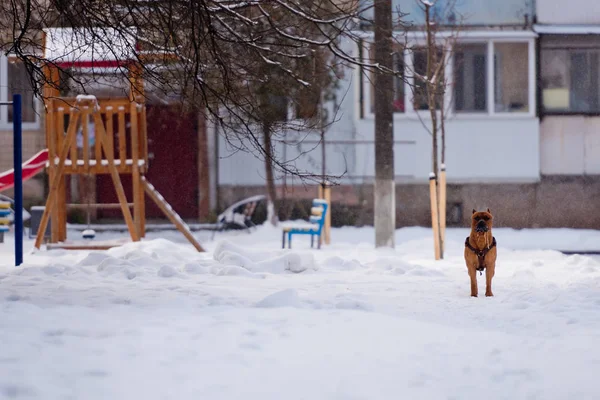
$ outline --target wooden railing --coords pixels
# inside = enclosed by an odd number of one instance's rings
[[[127,99],[98,99],[97,104],[93,99],[57,98],[48,101],[48,107],[47,122],[50,126],[47,139],[50,160],[56,161],[69,129],[76,129],[76,140],[70,144],[70,150],[65,163],[64,174],[109,174],[108,161],[101,144],[104,132],[107,139],[107,151],[111,152],[119,173],[131,174],[135,164],[143,174],[147,169],[148,157],[146,127],[146,110],[145,105],[131,102]],[[96,129],[96,114],[100,115],[104,129]],[[78,118],[74,118],[76,107],[79,111]]]

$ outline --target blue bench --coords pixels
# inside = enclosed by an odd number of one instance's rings
[[[10,220],[9,218],[12,213],[10,206],[10,203],[6,202],[0,202],[0,243],[4,243],[4,233],[9,231]]]
[[[286,236],[288,241],[288,247],[291,248],[292,240],[292,236],[296,234],[305,235],[311,235],[311,249],[314,245],[314,237],[317,236],[318,240],[318,248],[321,249],[322,235],[323,229],[328,208],[328,204],[326,200],[320,199],[313,199],[309,221],[305,222],[285,222],[281,224],[283,230],[282,235],[282,248],[285,248]]]

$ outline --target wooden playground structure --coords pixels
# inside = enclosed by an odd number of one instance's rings
[[[84,175],[91,177],[102,174],[110,174],[118,199],[118,203],[105,204],[91,203],[84,206],[91,208],[117,208],[121,210],[132,241],[138,241],[145,237],[145,195],[151,198],[167,217],[198,251],[204,251],[182,219],[148,181],[145,176],[148,169],[148,144],[146,120],[146,109],[141,65],[132,59],[104,61],[86,60],[82,57],[76,61],[48,62],[42,67],[46,78],[43,90],[46,115],[45,131],[49,160],[47,167],[50,185],[49,192],[34,246],[40,249],[49,220],[51,223],[51,233],[48,248],[79,249],[105,249],[123,244],[120,242],[101,242],[87,241],[81,242],[67,241],[67,209],[83,205],[67,204],[66,177],[70,175]],[[74,68],[87,67],[94,61],[101,67],[127,67],[130,88],[128,97],[103,99],[88,95],[81,95],[74,97],[61,97],[58,88],[60,83],[59,72],[60,67]],[[131,175],[133,188],[131,201],[127,200],[120,175]]]

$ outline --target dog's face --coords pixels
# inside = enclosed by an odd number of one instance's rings
[[[484,233],[489,231],[492,229],[493,217],[489,208],[488,207],[487,211],[477,212],[474,208],[472,212],[472,216],[471,229],[476,232],[480,233]]]

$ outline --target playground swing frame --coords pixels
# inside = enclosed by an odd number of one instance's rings
[[[89,95],[80,95],[74,98],[61,97],[58,88],[60,83],[59,68],[88,66],[91,61],[83,61],[81,65],[73,61],[46,63],[42,67],[45,77],[44,92],[46,142],[49,154],[48,170],[50,189],[35,241],[35,248],[40,249],[48,223],[52,220],[50,239],[47,248],[103,250],[123,244],[114,242],[104,243],[86,241],[82,243],[67,243],[67,211],[66,190],[65,176],[70,175],[91,175],[110,174],[118,199],[118,204],[92,204],[93,208],[121,208],[132,241],[138,241],[145,237],[145,195],[151,198],[167,217],[198,251],[205,251],[194,237],[187,225],[144,176],[148,166],[146,111],[141,63],[133,60],[117,60],[110,63],[127,68],[130,88],[128,97],[104,99]],[[128,201],[119,175],[132,175],[133,202]],[[95,143],[90,145],[89,117],[93,122]],[[76,138],[81,132],[82,144],[79,148]],[[125,124],[129,117],[129,130]],[[64,121],[68,115],[68,125]]]

